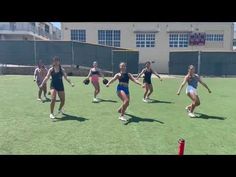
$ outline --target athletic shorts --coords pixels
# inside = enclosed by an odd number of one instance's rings
[[[54,89],[59,92],[62,91],[64,91],[64,85],[62,84],[55,85],[51,84],[50,87],[51,90]]]
[[[153,84],[151,82],[151,80],[147,79],[149,80],[145,80],[144,78],[143,83],[149,84]]]
[[[121,85],[118,85],[117,88],[117,93],[121,91],[124,91],[126,95],[129,95],[129,88]]]
[[[38,87],[40,87],[42,83],[43,82],[37,82]],[[43,86],[47,87],[47,86],[46,82]]]
[[[42,83],[42,81],[38,80],[36,82],[38,86],[39,87]]]
[[[96,83],[100,82],[99,81],[99,77],[97,75],[93,75],[92,77],[91,75],[91,82]]]
[[[186,94],[191,93],[195,93],[193,94],[197,95],[197,89],[189,85],[188,85],[186,89]]]

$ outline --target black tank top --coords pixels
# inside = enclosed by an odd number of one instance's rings
[[[98,70],[94,71],[91,70],[91,75],[99,75],[100,74]]]
[[[144,73],[144,80],[150,80],[151,79],[152,71],[153,70],[148,71],[147,68]]]
[[[63,81],[62,80],[63,74],[61,66],[59,68],[59,72],[55,72],[54,67],[51,73],[52,81],[51,80],[51,85],[53,85],[55,87],[62,86],[63,85]]]
[[[119,78],[119,82],[127,83],[128,85],[129,81],[129,77],[128,73],[121,73],[121,76]]]

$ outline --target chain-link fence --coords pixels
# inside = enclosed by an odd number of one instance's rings
[[[118,48],[85,43],[76,42],[68,41],[0,41],[0,63],[5,64],[35,66],[40,59],[45,65],[51,65],[51,60],[54,56],[58,56],[61,60],[61,65],[81,66],[90,67],[93,61],[97,61],[100,68],[109,71],[114,71],[114,72],[118,70],[118,63],[123,61],[128,64],[128,71],[134,73],[138,73],[139,53],[140,52],[136,51],[129,50],[122,48]]]
[[[187,73],[187,69],[189,65],[194,65],[196,69],[197,72],[202,75],[211,76],[223,76],[236,75],[236,52],[209,52],[205,51],[200,52],[200,51],[193,52],[187,51],[189,52],[170,52],[169,70],[170,74],[179,75],[183,75]]]

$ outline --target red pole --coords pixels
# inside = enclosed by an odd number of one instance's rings
[[[183,139],[179,139],[178,144],[179,144],[178,149],[178,155],[183,156],[181,155],[185,155],[184,154],[185,140]]]

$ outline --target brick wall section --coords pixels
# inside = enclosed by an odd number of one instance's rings
[[[36,67],[3,67],[2,69],[1,67],[2,73],[2,74],[7,75],[33,75],[35,68]],[[63,67],[68,75],[79,76],[87,76],[89,71],[87,70],[89,69],[79,69],[72,67]],[[111,77],[112,75],[112,73],[108,72],[103,72],[106,77]]]

